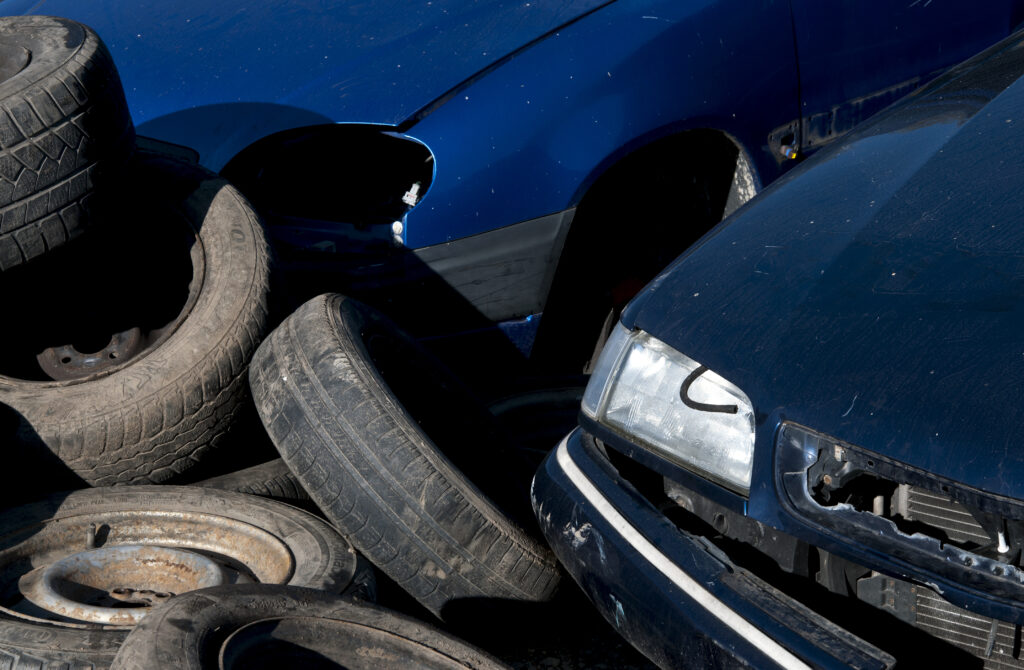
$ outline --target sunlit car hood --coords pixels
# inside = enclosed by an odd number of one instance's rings
[[[1020,445],[1024,380],[1024,129],[1024,59],[1020,41],[974,60],[871,121],[837,147],[803,165],[743,209],[673,264],[627,310],[623,322],[643,328],[737,384],[752,399],[761,427],[759,446],[779,420],[792,420],[904,462],[995,493],[1024,498],[1024,450]]]
[[[209,105],[279,105],[295,110],[290,126],[341,121],[396,125],[489,65],[608,0],[509,2],[498,0],[436,0],[414,3],[395,0],[322,2],[257,0],[213,2],[204,0],[7,0],[0,2],[0,14],[51,14],[75,19],[93,27],[110,48],[122,78],[134,120],[144,134],[150,123],[158,136],[167,127],[158,120],[181,110]],[[221,135],[229,133],[237,110],[224,110]],[[195,147],[205,154],[212,147]]]

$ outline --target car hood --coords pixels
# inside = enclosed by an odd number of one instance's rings
[[[1024,219],[1024,86],[1024,52],[1019,39],[995,47],[986,57],[973,59],[862,127],[840,145],[805,163],[704,238],[650,285],[624,313],[624,323],[642,328],[734,382],[752,398],[760,423],[759,440],[768,441],[778,420],[791,420],[926,470],[995,493],[1024,498],[1024,449],[1020,449],[1020,410],[1024,403]]]
[[[189,108],[236,106],[219,114],[222,135],[230,132],[240,112],[260,111],[273,115],[281,110],[260,110],[252,105],[274,105],[293,109],[292,118],[282,126],[344,121],[394,125],[402,122],[464,81],[518,49],[607,2],[607,0],[508,2],[501,0],[438,0],[416,3],[395,0],[322,2],[260,0],[212,2],[205,0],[5,0],[0,3],[0,14],[48,14],[73,18],[94,28],[111,50],[122,78],[133,117],[144,133],[150,123],[166,140],[167,125],[155,121]]]

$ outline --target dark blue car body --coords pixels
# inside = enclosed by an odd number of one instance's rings
[[[608,620],[649,657],[664,666],[748,664],[759,667],[918,667],[1020,667],[1024,612],[1024,452],[1019,445],[1019,419],[1024,393],[1024,166],[1024,36],[1017,34],[933,81],[788,174],[692,247],[633,300],[621,317],[625,329],[645,332],[721,375],[746,393],[753,408],[753,460],[748,492],[738,493],[645,447],[642,440],[587,417],[545,462],[534,480],[534,506],[549,544]]]
[[[594,0],[505,2],[497,0],[435,0],[423,3],[290,0],[205,1],[195,0],[3,0],[0,14],[39,13],[66,16],[93,26],[113,52],[139,134],[195,148],[203,164],[234,179],[261,209],[283,258],[293,251],[306,262],[345,270],[357,285],[401,286],[389,299],[421,313],[404,323],[424,334],[528,317],[542,311],[553,281],[569,296],[581,288],[569,270],[555,276],[565,241],[583,247],[595,236],[614,249],[624,235],[643,241],[642,248],[668,247],[629,277],[608,278],[609,291],[624,280],[647,282],[686,242],[668,239],[660,226],[691,228],[692,240],[707,229],[707,221],[661,221],[673,212],[673,165],[686,164],[685,178],[714,164],[712,153],[728,153],[713,179],[725,182],[710,218],[719,219],[738,155],[749,193],[780,176],[794,157],[820,146],[945,68],[1009,34],[1024,15],[1018,0],[994,0],[979,8],[945,1],[904,3],[791,0],[742,1]],[[610,169],[638,151],[675,140],[653,159],[670,177],[662,198],[637,197],[630,225],[600,224],[576,212]],[[367,217],[359,200],[382,197],[360,181],[365,164],[391,146],[366,139],[367,131],[410,141],[424,153],[388,155],[382,174],[410,175],[389,197],[396,201],[414,181],[422,184],[413,206],[390,207]],[[416,291],[436,277],[479,319],[459,320]],[[305,211],[301,202],[323,200],[314,212]]]

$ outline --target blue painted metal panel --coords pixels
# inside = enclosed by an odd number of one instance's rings
[[[791,0],[800,69],[803,115],[809,116],[805,139],[811,143],[827,139],[827,133],[843,132],[896,100],[941,70],[972,56],[993,43],[996,37],[1008,35],[1024,21],[1024,3],[1019,0],[989,0],[981,7],[967,3],[944,0],[921,0],[896,3],[886,0],[863,0],[858,2],[810,0]]]
[[[0,4],[0,15],[29,13],[63,16],[91,25],[110,48],[121,74],[132,115],[141,132],[196,148],[207,166],[217,170],[247,143],[278,130],[328,121],[398,124],[458,84],[509,53],[601,4],[607,0],[571,0],[523,2],[446,0],[413,3],[397,0],[362,2],[355,0],[258,0],[210,2],[206,0],[8,0]]]
[[[895,51],[926,54],[889,73],[884,56],[872,60],[869,80],[860,69],[835,65],[835,78],[851,77],[849,86],[826,75],[800,79],[790,0],[584,0],[562,1],[434,0],[425,3],[292,0],[209,3],[198,0],[0,0],[0,13],[45,12],[69,16],[93,26],[107,42],[120,68],[139,133],[196,148],[204,165],[218,170],[251,143],[283,130],[335,124],[373,124],[423,142],[433,151],[435,172],[431,186],[419,204],[406,214],[399,233],[407,248],[423,249],[572,209],[606,168],[644,144],[686,129],[711,128],[728,134],[747,152],[760,183],[774,181],[788,166],[768,137],[801,119],[800,95],[825,109],[858,103],[842,97],[881,83],[897,83],[908,71],[922,77],[952,62],[950,29],[928,23]],[[797,29],[825,54],[830,43],[845,54],[874,49],[877,42],[864,12],[849,14],[848,3],[831,0],[812,10],[795,0]],[[973,11],[965,44],[1001,38],[1024,0],[1000,0]],[[321,171],[348,158],[336,151],[296,168]],[[884,24],[909,8],[871,6],[871,17]],[[623,221],[624,235],[644,230],[634,221]],[[355,223],[338,215],[340,237]],[[510,266],[489,275],[507,278],[518,270]],[[525,315],[519,311],[491,316],[498,320]],[[546,295],[535,295],[530,304],[543,304]],[[667,187],[663,196],[669,203],[676,195]],[[964,9],[944,9],[946,18]],[[559,257],[550,255],[552,273]],[[689,163],[701,156],[679,156]]]
[[[205,165],[217,170],[248,144],[280,130],[336,122],[394,125],[428,144],[437,158],[437,178],[420,206],[410,213],[404,233],[407,246],[420,248],[571,208],[602,170],[629,151],[663,135],[688,128],[709,127],[728,132],[748,151],[764,184],[779,176],[783,168],[767,147],[768,132],[800,117],[793,21],[802,39],[803,94],[808,113],[849,102],[846,97],[948,66],[964,51],[1004,35],[1019,13],[1020,0],[1002,0],[953,23],[971,28],[960,33],[932,17],[954,20],[966,9],[928,9],[927,20],[912,24],[904,15],[919,8],[886,7],[854,11],[842,2],[794,2],[794,16],[787,1],[697,0],[642,0],[505,3],[499,0],[435,0],[427,3],[290,0],[212,3],[195,0],[41,0],[4,0],[0,13],[52,13],[80,20],[94,27],[109,45],[122,74],[132,112],[141,133],[197,148]],[[911,37],[880,50],[874,23]],[[844,62],[850,54],[873,54],[856,68]]]
[[[430,147],[436,158],[436,178],[424,200],[407,218],[406,241],[411,248],[433,244],[572,207],[604,168],[631,150],[661,136],[689,128],[709,127],[726,131],[748,148],[768,182],[782,171],[764,146],[770,129],[798,116],[797,78],[787,2],[704,1],[683,3],[667,0],[615,3],[578,21],[514,57],[495,72],[464,89],[407,131]]]

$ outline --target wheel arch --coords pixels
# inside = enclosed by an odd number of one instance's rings
[[[646,284],[672,260],[760,189],[760,178],[748,149],[728,132],[708,127],[689,127],[673,133],[656,135],[650,142],[634,142],[611,155],[592,170],[575,195],[576,213],[571,225],[553,279],[533,356],[536,363],[559,370],[579,372],[594,349],[594,340],[580,341],[580,333],[598,333],[609,314],[615,314]]]
[[[739,186],[743,203],[762,188],[763,182],[752,153],[736,136],[716,125],[713,119],[706,126],[699,120],[689,120],[674,124],[670,127],[654,129],[619,147],[595,165],[581,181],[572,197],[573,206],[578,207],[587,196],[606,185],[609,173],[613,175],[625,163],[640,162],[649,163],[653,157],[672,151],[685,151],[686,161],[695,164],[708,160],[705,151],[734,156],[734,169],[739,171],[742,182]]]

